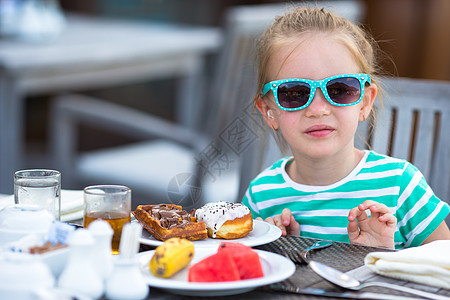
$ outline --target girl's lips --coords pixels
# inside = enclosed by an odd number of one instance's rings
[[[315,125],[306,129],[305,132],[306,134],[311,136],[320,138],[321,137],[325,137],[327,136],[335,130],[334,128],[326,125]]]

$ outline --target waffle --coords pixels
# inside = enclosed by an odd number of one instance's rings
[[[178,205],[168,204],[159,204],[157,205],[139,205],[133,213],[133,214],[140,223],[155,239],[163,241],[175,237],[185,238],[192,241],[206,239],[208,236],[204,221],[198,222],[193,214],[182,210],[182,207]]]

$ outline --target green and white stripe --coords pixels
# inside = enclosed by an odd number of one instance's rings
[[[251,209],[254,218],[259,217],[265,218],[280,214],[284,208],[289,208],[301,226],[301,236],[349,242],[347,231],[348,220],[347,218],[349,210],[366,200],[371,200],[383,203],[389,207],[398,220],[397,228],[395,234],[395,248],[400,248],[420,245],[424,240],[445,218],[450,210],[449,206],[436,197],[418,169],[406,161],[378,154],[372,151],[366,151],[362,160],[350,174],[336,183],[326,186],[311,186],[299,184],[291,180],[285,170],[287,165],[292,161],[292,157],[286,157],[276,162],[270,167],[257,176],[251,183],[243,199],[243,203]]]

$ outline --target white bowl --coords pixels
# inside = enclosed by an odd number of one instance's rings
[[[0,210],[0,246],[18,240],[23,237],[30,234],[34,234],[45,239],[47,236],[51,225],[55,218],[46,210],[33,205],[25,205],[17,204],[12,206],[6,207]]]
[[[32,255],[24,253],[3,253],[0,257],[0,299],[35,299],[34,294],[36,290],[43,289],[48,289],[55,286],[55,279],[47,265],[43,263],[40,259]]]
[[[69,248],[67,247],[65,248],[59,249],[40,254],[33,254],[37,257],[48,266],[55,278],[58,278],[64,269],[68,259],[69,255]]]

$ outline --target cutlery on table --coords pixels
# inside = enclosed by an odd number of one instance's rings
[[[282,254],[286,257],[290,259],[295,263],[302,264],[308,263],[308,261],[307,256],[310,251],[325,248],[331,246],[333,243],[330,241],[318,241],[314,243],[309,247],[300,252],[300,251],[294,248],[290,248],[280,247]]]
[[[323,289],[313,288],[301,288],[297,286],[289,280],[285,280],[285,281],[270,285],[269,287],[271,291],[272,290],[291,293],[305,295],[312,295],[325,297],[329,297],[334,299],[338,298],[355,299],[366,299],[389,300],[410,300],[411,297],[379,293],[367,292],[341,291],[332,291]]]
[[[450,300],[450,298],[445,296],[435,294],[411,288],[407,287],[384,282],[370,282],[362,283],[355,279],[340,271],[336,269],[316,261],[310,261],[309,264],[310,268],[317,274],[323,278],[336,285],[350,290],[358,291],[367,287],[375,286],[387,288],[423,297],[429,299],[443,299]]]

